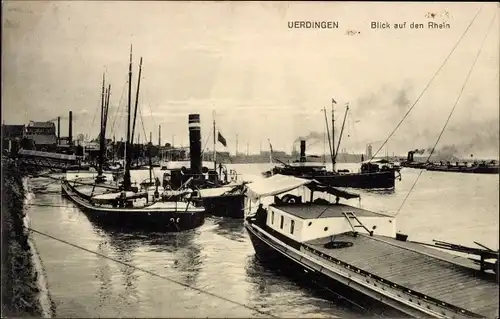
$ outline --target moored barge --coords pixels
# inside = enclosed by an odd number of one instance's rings
[[[498,275],[484,271],[483,262],[480,270],[470,259],[450,254],[415,242],[408,241],[407,236],[396,233],[396,221],[394,217],[339,203],[330,203],[323,198],[313,199],[314,192],[326,192],[340,198],[354,198],[359,196],[321,185],[315,181],[300,179],[288,176],[277,175],[267,179],[247,185],[248,207],[273,195],[275,200],[266,209],[260,206],[255,217],[247,218],[245,225],[258,258],[266,261],[279,268],[290,266],[296,267],[316,285],[328,289],[335,286],[339,294],[357,295],[396,310],[401,313],[415,317],[429,316],[438,318],[467,317],[498,317]],[[497,260],[492,269],[498,274],[498,252],[495,252]],[[303,196],[293,195],[288,192],[303,190]],[[301,199],[309,198],[308,202]]]

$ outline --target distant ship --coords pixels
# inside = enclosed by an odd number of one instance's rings
[[[350,172],[347,170],[336,170],[335,165],[339,147],[341,142],[346,118],[349,110],[349,105],[347,104],[343,123],[337,147],[337,151],[335,151],[334,126],[334,115],[333,108],[336,101],[332,99],[332,137],[331,141],[328,126],[328,121],[325,108],[324,113],[330,147],[333,169],[332,171],[327,171],[325,164],[307,162],[305,153],[306,149],[306,140],[300,139],[300,156],[299,160],[293,163],[286,163],[279,161],[282,165],[276,167],[262,174],[267,177],[279,174],[292,176],[309,179],[314,179],[328,186],[341,187],[346,187],[362,189],[393,189],[395,186],[395,180],[401,177],[399,170],[393,163],[387,160],[374,160],[370,158],[365,162],[361,162],[360,172]]]
[[[306,162],[305,149],[306,151],[306,141],[301,140],[300,151],[300,159],[298,162],[290,163],[281,162],[282,166],[277,166],[268,171],[263,173],[264,176],[269,177],[277,174],[286,175],[309,179],[314,179],[326,185],[337,187],[347,187],[363,189],[389,189],[395,187],[395,180],[400,177],[399,169],[391,162],[384,159],[362,162],[359,173],[352,173],[347,170],[327,171],[326,166],[320,163],[316,163]]]
[[[500,172],[498,161],[492,160],[488,162],[484,161],[474,161],[473,163],[463,162],[458,162],[452,163],[449,161],[445,162],[441,161],[436,163],[416,161],[414,158],[414,154],[419,152],[419,150],[413,150],[408,152],[407,159],[401,163],[401,167],[406,167],[420,169],[425,169],[431,171],[433,171],[463,173],[488,174],[499,174]]]

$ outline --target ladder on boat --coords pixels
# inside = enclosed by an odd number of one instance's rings
[[[355,233],[357,233],[356,228],[358,228],[360,227],[365,229],[370,235],[371,236],[373,236],[373,230],[370,231],[358,218],[354,212],[350,211],[346,212],[342,212],[342,213],[345,217],[349,223],[352,229]],[[353,221],[357,222],[357,224],[353,224]]]

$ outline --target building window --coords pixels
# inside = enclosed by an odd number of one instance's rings
[[[280,228],[283,229],[284,223],[284,216],[280,216]]]
[[[274,224],[274,211],[272,211],[271,214],[271,224]]]
[[[295,221],[293,220],[291,220],[290,229],[290,233],[293,234],[294,232],[294,227]]]

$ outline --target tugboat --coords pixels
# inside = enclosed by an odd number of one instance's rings
[[[200,204],[206,209],[208,214],[220,217],[227,217],[244,219],[244,202],[245,198],[243,184],[237,181],[237,176],[236,171],[232,170],[228,171],[222,163],[210,162],[214,165],[212,169],[207,166],[208,162],[202,162],[201,145],[201,137],[200,114],[189,114],[188,119],[190,142],[190,162],[183,162],[167,163],[163,170],[163,200],[175,200],[193,189],[198,192]],[[225,141],[219,132],[219,141]],[[214,133],[214,146],[216,141]],[[215,133],[215,121],[214,123],[214,131]]]
[[[470,259],[454,255],[432,248],[427,244],[409,241],[406,234],[396,233],[396,221],[395,217],[340,203],[340,198],[351,199],[359,196],[310,180],[281,175],[277,175],[246,185],[248,201],[245,227],[249,235],[257,257],[260,261],[280,270],[294,269],[290,274],[303,277],[312,285],[346,296],[371,312],[377,312],[377,305],[414,317],[457,318],[498,316],[498,251],[474,249],[440,242],[434,246],[480,256],[480,259]],[[315,197],[320,192],[335,196],[335,203],[326,200],[324,196]]]
[[[338,144],[335,151],[334,126],[334,105],[337,102],[332,98],[332,139],[330,142],[330,135],[328,127],[328,122],[325,108],[324,111],[326,126],[330,148],[333,170],[327,172],[325,164],[313,163],[307,162],[305,153],[306,145],[306,140],[300,140],[300,160],[293,163],[286,163],[279,161],[283,166],[277,166],[262,174],[267,177],[277,174],[286,175],[309,179],[315,179],[326,185],[337,187],[346,187],[362,189],[393,189],[395,186],[395,179],[401,179],[399,169],[387,164],[379,166],[379,164],[375,163],[370,158],[368,162],[361,163],[360,171],[351,173],[347,170],[335,170],[336,158],[341,141],[345,123],[349,108],[347,104],[346,110]]]
[[[406,161],[402,161],[401,164],[402,167],[406,167],[418,169],[425,169],[428,164],[429,166],[429,163],[425,162],[415,161],[414,156],[415,153],[419,154],[423,154],[426,150],[421,150],[415,149],[417,150],[412,150],[408,152]]]
[[[125,169],[123,177],[123,182],[120,186],[117,179],[114,184],[108,180],[106,175],[102,173],[103,155],[103,149],[101,146],[99,171],[95,180],[88,181],[84,179],[71,179],[68,175],[62,182],[62,192],[81,209],[86,212],[90,219],[106,226],[119,226],[126,229],[132,228],[146,231],[165,232],[174,232],[192,229],[202,225],[205,217],[205,208],[201,206],[195,206],[195,202],[190,198],[185,201],[173,201],[167,202],[160,200],[158,191],[152,196],[147,192],[140,192],[137,187],[132,187],[130,172],[131,156],[129,151],[130,143],[130,119],[131,97],[132,67],[132,49],[131,47],[129,70],[127,138],[125,146]],[[104,137],[105,128],[104,127],[103,114],[107,114],[106,109],[101,114],[101,144]],[[142,64],[142,57],[139,69],[139,79],[141,74]],[[139,81],[137,91],[139,92]]]
[[[263,173],[266,178],[277,174],[293,176],[308,179],[315,179],[320,182],[327,185],[337,187],[348,187],[362,189],[389,189],[395,187],[395,180],[401,178],[399,170],[392,165],[384,160],[380,162],[374,161],[369,161],[361,163],[360,173],[353,173],[344,170],[332,171],[327,171],[326,165],[319,163],[306,162],[306,157],[305,153],[306,145],[306,140],[300,140],[300,158],[298,162],[290,163],[281,162],[282,166],[276,166],[270,171]]]

